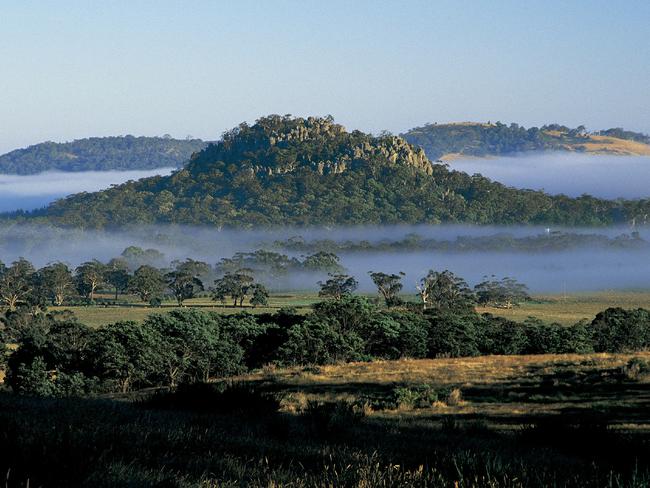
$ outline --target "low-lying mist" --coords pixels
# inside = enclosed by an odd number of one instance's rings
[[[156,175],[167,175],[175,168],[160,168],[155,170],[129,171],[100,171],[78,172],[48,172],[27,176],[0,174],[0,212],[19,210],[31,210],[42,207],[57,199],[73,193],[98,191],[107,188],[112,185]]]
[[[650,157],[597,155],[580,154],[561,152],[549,152],[517,156],[480,159],[462,159],[449,162],[450,168],[471,174],[478,173],[509,186],[539,190],[543,190],[552,194],[565,194],[569,196],[579,196],[585,193],[606,199],[625,198],[644,198],[650,196]]]
[[[532,292],[552,292],[636,288],[650,288],[650,229],[617,228],[587,229],[552,229],[533,227],[412,226],[300,229],[235,231],[183,226],[150,226],[118,231],[86,231],[45,226],[12,225],[0,228],[0,260],[8,263],[23,256],[39,267],[54,261],[62,261],[74,266],[94,258],[104,261],[119,256],[126,247],[154,248],[163,253],[167,264],[176,259],[192,258],[214,265],[221,259],[231,257],[234,253],[264,249],[298,258],[314,252],[322,242],[334,246],[343,266],[359,280],[362,292],[374,290],[368,271],[405,272],[404,293],[414,293],[416,282],[430,269],[440,270],[449,269],[463,277],[473,286],[486,275],[511,276],[528,285]],[[272,278],[265,283],[275,290],[314,290],[325,274],[300,272]],[[528,251],[512,248],[512,242],[556,243],[550,247],[533,247],[544,251]],[[443,244],[445,249],[401,246],[410,239]],[[557,246],[573,239],[576,245]],[[291,242],[300,242],[303,248],[291,247]],[[466,247],[466,242],[475,239],[474,247]],[[583,244],[594,241],[597,245]],[[584,235],[588,239],[575,239]]]

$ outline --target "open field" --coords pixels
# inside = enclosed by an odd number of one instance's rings
[[[477,312],[482,313],[486,312],[517,321],[522,321],[531,316],[547,321],[570,325],[582,319],[592,320],[597,313],[609,307],[636,308],[650,308],[650,291],[602,291],[604,292],[573,293],[566,296],[560,295],[535,295],[534,300],[512,309],[502,309],[490,307],[478,307]],[[72,310],[80,321],[90,326],[96,327],[123,320],[143,321],[150,313],[168,312],[176,308],[176,303],[172,301],[164,302],[162,308],[153,308],[137,302],[134,297],[120,297],[119,305],[76,306],[50,307],[53,311]],[[253,308],[249,306],[242,308],[217,303],[206,297],[187,300],[186,306],[200,308],[226,314],[239,313],[243,311],[254,313],[274,312],[283,307],[293,307],[302,312],[307,313],[311,305],[319,300],[316,292],[293,292],[294,293],[271,294],[268,306]]]
[[[499,356],[418,360],[379,361],[323,366],[313,369],[296,368],[283,370],[268,370],[242,377],[243,381],[251,381],[268,390],[281,393],[287,400],[287,408],[297,408],[309,401],[337,401],[366,402],[370,405],[389,405],[375,413],[392,417],[414,416],[438,421],[450,416],[457,421],[481,419],[496,427],[519,428],[537,418],[550,415],[574,416],[585,419],[598,414],[612,426],[650,430],[650,375],[631,380],[622,371],[631,358],[650,360],[650,352],[631,354],[618,354]],[[390,401],[396,387],[417,389],[425,384],[439,393],[439,400],[425,408],[411,409],[391,406]],[[449,403],[446,397],[454,390],[460,391],[460,401]]]
[[[650,308],[650,291],[618,291],[572,293],[565,296],[560,294],[548,295],[533,295],[533,301],[525,303],[518,307],[511,309],[501,309],[489,307],[478,307],[477,312],[482,313],[487,312],[516,321],[523,321],[528,317],[533,316],[548,322],[556,322],[567,325],[573,324],[582,319],[592,320],[597,313],[611,307],[632,308]]]
[[[175,301],[164,301],[161,307],[152,307],[136,301],[135,297],[121,297],[117,305],[74,306],[48,307],[53,311],[71,310],[81,322],[92,327],[97,327],[119,321],[142,321],[149,315],[153,313],[166,313],[179,308]],[[208,297],[185,300],[185,307],[196,307],[208,311],[213,311],[225,314],[234,314],[243,312],[254,313],[265,313],[274,312],[284,307],[291,307],[300,312],[308,313],[311,305],[319,300],[317,294],[312,292],[278,293],[270,296],[268,306],[254,308],[246,303],[244,307],[232,307],[229,301],[226,305],[213,301]],[[112,299],[112,297],[106,296],[104,298]]]
[[[305,487],[455,487],[478,488],[582,487],[641,488],[650,484],[649,459],[650,383],[644,378],[629,378],[622,369],[632,355],[591,354],[386,361],[309,368],[267,369],[234,379],[237,384],[255,388],[224,412],[223,398],[202,388],[174,393],[190,400],[186,403],[151,402],[140,396],[138,400],[54,398],[39,399],[0,393],[0,469],[7,474],[6,487],[42,486]],[[426,383],[439,393],[439,399],[417,407],[391,404],[397,386],[410,392]],[[280,400],[280,409],[259,398],[273,394]],[[633,355],[650,360],[650,352]]]

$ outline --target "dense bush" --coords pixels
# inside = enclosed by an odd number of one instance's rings
[[[230,316],[196,309],[177,309],[165,314],[153,314],[142,323],[120,322],[95,330],[77,322],[69,315],[9,312],[4,319],[4,336],[17,344],[7,360],[7,382],[16,392],[46,396],[78,396],[101,392],[125,392],[146,387],[164,386],[173,388],[182,384],[194,384],[220,377],[226,377],[268,364],[312,365],[378,359],[457,357],[493,354],[502,355],[555,353],[622,352],[641,350],[650,347],[650,312],[643,310],[609,309],[599,314],[591,323],[581,322],[569,327],[530,318],[522,324],[488,314],[480,315],[471,310],[441,310],[412,307],[383,308],[364,297],[350,295],[316,304],[311,314],[303,316],[291,310],[282,310],[274,314],[253,315],[245,313]]]
[[[644,309],[626,310],[619,308],[610,308],[598,314],[590,325],[590,329],[593,335],[593,347],[596,352],[623,352],[643,350],[650,347],[650,312]]]

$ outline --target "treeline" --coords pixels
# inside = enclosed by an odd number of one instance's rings
[[[291,310],[281,310],[273,314],[250,315],[245,313],[228,316],[196,309],[177,309],[167,314],[152,314],[143,323],[119,322],[94,330],[63,314],[30,314],[25,311],[9,312],[3,320],[3,341],[15,344],[7,358],[6,381],[17,393],[50,396],[79,396],[110,392],[126,392],[147,387],[173,386],[237,374],[269,364],[290,365],[307,365],[378,359],[454,357],[490,354],[517,354],[619,352],[635,351],[650,347],[650,311],[609,309],[601,313],[590,323],[581,322],[569,327],[530,319],[522,324],[489,315],[480,315],[465,307],[457,309],[407,307],[389,308],[378,306],[366,298],[348,294],[337,300],[333,299],[317,303],[310,315],[300,315]]]
[[[430,159],[437,160],[446,155],[455,154],[479,157],[483,156],[515,154],[530,151],[584,151],[584,142],[596,142],[590,135],[611,137],[650,144],[650,135],[615,128],[589,133],[583,125],[573,128],[558,124],[550,124],[539,127],[531,127],[527,129],[515,123],[508,125],[499,122],[493,123],[489,122],[485,124],[477,123],[455,124],[430,124],[412,129],[402,135],[409,143],[423,148]]]
[[[512,278],[488,278],[471,289],[463,279],[450,272],[430,270],[417,284],[419,303],[404,301],[400,295],[402,274],[369,273],[383,301],[353,295],[358,283],[354,277],[340,273],[330,273],[327,280],[319,282],[321,295],[325,300],[314,305],[311,313],[304,315],[290,309],[282,309],[275,313],[226,315],[194,309],[176,309],[164,314],[152,314],[141,324],[124,320],[95,330],[79,323],[69,311],[48,312],[36,307],[22,306],[7,310],[2,320],[2,344],[14,344],[7,355],[6,380],[17,393],[64,396],[128,391],[148,387],[164,386],[169,387],[237,374],[269,364],[288,365],[305,365],[381,359],[455,357],[491,354],[520,354],[618,352],[642,350],[650,346],[650,311],[609,309],[597,315],[591,323],[581,322],[569,327],[530,318],[522,324],[488,314],[479,315],[474,308],[477,303],[508,307],[528,298],[526,287]],[[196,261],[186,260],[168,275],[173,276],[192,269],[184,286],[168,285],[175,291],[195,287],[199,266]],[[234,274],[229,272],[215,281],[213,292],[216,300],[229,293]],[[18,261],[7,270],[26,265]],[[245,282],[237,285],[256,288],[254,284]],[[232,294],[236,304],[240,296]]]
[[[458,124],[430,124],[412,129],[402,135],[409,143],[423,148],[430,159],[436,160],[447,154],[462,154],[470,156],[502,155],[529,151],[550,150],[564,150],[566,144],[584,143],[588,139],[588,135],[584,126],[572,128],[557,124],[551,124],[540,127],[532,127],[527,129],[515,123],[508,125],[499,122],[493,123],[489,122],[485,124],[476,123]]]
[[[173,297],[179,305],[203,292],[210,293],[213,300],[224,303],[230,298],[232,305],[242,307],[246,299],[254,306],[267,304],[269,293],[261,280],[273,280],[291,273],[308,273],[327,274],[326,281],[318,281],[320,296],[339,300],[355,291],[358,286],[357,278],[345,274],[336,254],[320,251],[299,259],[270,251],[236,252],[232,258],[223,258],[213,266],[208,263],[190,258],[173,261],[171,267],[159,268],[154,264],[165,260],[164,255],[156,250],[129,246],[120,256],[104,263],[96,259],[82,263],[72,270],[63,262],[54,262],[37,270],[28,260],[21,258],[7,266],[0,261],[0,305],[11,311],[21,308],[45,310],[48,305],[94,304],[99,293],[109,291],[114,294],[113,304],[117,303],[119,295],[129,293],[137,296],[142,302],[159,307],[164,297]],[[493,276],[478,284],[471,290],[463,279],[446,270],[441,272],[431,270],[417,285],[418,295],[424,309],[434,307],[439,309],[469,307],[479,304],[510,308],[530,299],[527,287],[513,278],[506,277],[499,280]],[[387,307],[405,304],[401,296],[403,273],[393,274],[370,272],[370,276]]]
[[[173,297],[181,307],[185,301],[203,292],[210,293],[213,299],[224,302],[230,298],[235,306],[242,306],[247,298],[252,306],[267,304],[268,290],[259,280],[269,280],[297,272],[317,273],[338,272],[343,270],[338,257],[334,253],[318,252],[299,259],[270,251],[237,252],[232,258],[224,258],[213,266],[206,262],[190,259],[173,261],[170,267],[161,267],[166,258],[157,250],[130,246],[119,256],[104,263],[96,259],[85,262],[73,269],[63,262],[54,262],[37,270],[28,260],[21,258],[7,266],[0,260],[0,305],[12,311],[20,307],[44,308],[50,305],[95,304],[98,292],[110,290],[116,302],[120,294],[129,293],[138,296],[140,300],[153,306],[159,306],[164,297]]]
[[[283,240],[277,240],[273,243],[274,247],[294,252],[398,252],[422,250],[431,250],[445,252],[482,252],[486,251],[509,252],[551,252],[582,248],[623,249],[648,249],[648,242],[642,238],[638,232],[624,233],[613,237],[592,233],[588,234],[549,230],[548,233],[520,237],[504,232],[492,235],[480,236],[459,236],[452,240],[427,238],[415,233],[411,233],[398,240],[392,240],[387,238],[376,241],[363,240],[307,239],[301,236],[296,236]]]
[[[605,136],[614,137],[627,140],[631,140],[647,144],[650,144],[650,135],[642,133],[631,131],[625,130],[621,128],[610,128],[612,129],[603,130],[595,132],[596,135],[600,135]]]
[[[52,224],[85,228],[100,228],[163,223],[191,224],[243,228],[275,226],[448,223],[501,224],[551,224],[597,226],[636,221],[642,224],[650,212],[649,200],[609,201],[585,195],[578,198],[510,188],[481,176],[451,171],[444,165],[431,163],[422,151],[398,137],[384,135],[377,137],[357,131],[349,132],[329,119],[270,116],[259,120],[253,125],[244,124],[225,134],[222,140],[197,153],[183,169],[170,176],[148,178],[116,186],[101,192],[77,194],[58,201],[43,210],[4,217],[13,222],[45,221]]]
[[[182,140],[172,138],[168,136],[158,137],[136,137],[128,135],[113,137],[97,137],[82,139],[64,143],[45,142],[22,149],[15,150],[0,156],[0,173],[27,175],[48,171],[80,171],[137,170],[152,169],[164,167],[180,167],[188,161],[192,154],[205,148],[207,143],[198,139],[189,138]]]

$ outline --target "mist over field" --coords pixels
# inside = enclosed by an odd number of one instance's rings
[[[539,190],[543,190],[552,194],[564,194],[574,197],[587,193],[594,196],[608,199],[625,198],[631,199],[650,197],[650,156],[623,156],[578,154],[572,153],[549,152],[508,157],[461,159],[449,162],[450,168],[471,174],[478,173],[509,186]]]
[[[19,210],[31,210],[42,207],[57,199],[73,193],[98,191],[107,188],[112,185],[151,176],[170,174],[174,168],[159,168],[154,170],[130,171],[48,172],[27,176],[0,174],[0,212]]]
[[[39,267],[53,261],[64,261],[73,266],[94,258],[105,261],[120,254],[128,246],[157,249],[163,253],[167,264],[176,259],[194,258],[214,265],[222,258],[241,252],[265,249],[299,258],[312,252],[289,251],[280,241],[299,236],[306,242],[329,240],[338,244],[366,242],[372,244],[395,242],[413,234],[442,241],[454,241],[457,237],[500,236],[543,236],[555,231],[613,237],[630,232],[630,228],[566,229],[549,229],[537,227],[412,226],[362,227],[337,229],[289,229],[269,231],[238,231],[199,227],[173,226],[153,226],[121,231],[87,231],[36,226],[16,225],[2,229],[0,236],[0,260],[8,263],[23,255]],[[449,269],[463,277],[473,286],[486,275],[511,276],[527,284],[533,292],[562,292],[635,288],[650,288],[650,246],[628,249],[604,248],[593,246],[543,252],[483,251],[469,250],[435,251],[400,248],[389,250],[378,248],[366,251],[348,250],[337,252],[344,267],[360,281],[360,291],[373,291],[374,287],[368,275],[368,271],[405,272],[404,293],[414,293],[416,282],[430,269],[440,270]],[[315,290],[324,273],[290,273],[265,283],[274,290]],[[638,229],[640,238],[650,242],[650,229]]]

